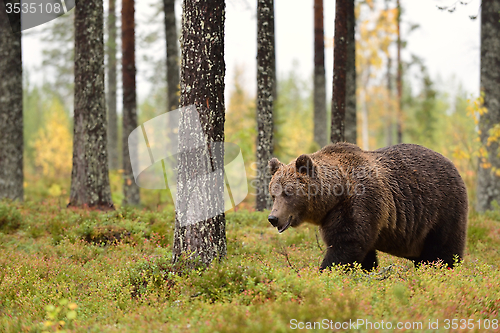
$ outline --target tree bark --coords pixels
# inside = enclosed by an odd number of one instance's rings
[[[349,2],[353,0],[337,0],[336,3],[335,28],[334,45],[334,65],[333,82],[332,105],[331,141],[334,143],[339,142],[343,142],[345,139],[345,118],[346,96],[346,81],[347,59],[347,46],[348,34],[347,23]]]
[[[256,150],[257,172],[257,182],[258,184],[256,202],[256,209],[259,211],[272,208],[272,201],[268,189],[271,176],[267,168],[268,162],[272,157],[273,153],[273,120],[275,67],[274,54],[274,30],[272,30],[274,19],[274,0],[258,0],[257,7],[257,125],[258,129]]]
[[[180,87],[181,91],[180,103],[182,107],[191,105],[195,105],[201,126],[201,134],[196,129],[196,124],[185,107],[181,111],[179,126],[179,147],[176,213],[173,253],[173,261],[177,262],[182,256],[188,255],[191,263],[198,261],[208,266],[214,259],[220,259],[226,255],[226,243],[224,205],[224,177],[222,172],[218,172],[223,166],[224,123],[225,119],[224,92],[225,63],[224,58],[224,32],[225,4],[224,0],[184,0],[181,39],[182,50]],[[208,180],[198,184],[194,178],[203,175],[213,176],[211,188]],[[216,212],[203,220],[197,218],[196,213]],[[202,143],[196,148],[191,148],[195,142]],[[198,191],[205,186],[208,190]]]
[[[348,1],[347,15],[347,31],[348,35],[347,44],[347,57],[346,80],[346,98],[345,121],[345,141],[356,144],[357,142],[357,124],[356,91],[357,86],[356,79],[356,68],[355,61],[356,57],[355,50],[355,7],[354,0]]]
[[[83,2],[77,1],[75,7],[75,82],[74,115],[73,164],[69,206],[85,206],[106,209],[113,208],[109,183],[107,145],[106,111],[104,89],[104,55],[103,32],[103,0],[92,0]]]
[[[136,79],[135,52],[135,37],[134,0],[122,0],[122,7],[121,27],[122,31],[122,70],[123,92],[122,139],[123,161],[124,193],[124,204],[131,205],[138,205],[140,202],[139,188],[136,184],[134,178],[130,158],[128,142],[128,138],[130,134],[137,126]]]
[[[477,193],[477,211],[482,212],[493,208],[491,202],[496,201],[500,204],[500,178],[498,175],[500,169],[499,144],[498,140],[488,143],[490,131],[494,126],[499,126],[500,122],[500,25],[500,0],[483,0],[481,12],[481,57],[480,74],[481,92],[484,93],[484,106],[487,110],[487,113],[481,115],[479,123],[480,137],[481,142],[487,153],[486,161],[480,157],[478,170]]]
[[[23,184],[23,104],[22,69],[21,44],[21,13],[10,13],[8,20],[3,1],[0,5],[1,12],[0,17],[0,131],[0,199],[4,198],[8,198],[22,201],[24,193]],[[5,1],[5,3],[13,4],[17,1]]]
[[[402,115],[402,72],[401,49],[401,35],[400,31],[401,15],[401,9],[400,2],[401,1],[397,0],[397,11],[398,9],[397,18],[397,92],[398,96],[397,107],[397,143],[402,143],[402,122],[403,124]]]
[[[314,81],[314,141],[321,147],[325,146],[328,142],[327,136],[326,89],[325,69],[324,28],[323,0],[314,0]]]
[[[114,170],[119,169],[118,134],[117,103],[117,91],[116,52],[116,23],[115,0],[109,0],[108,29],[108,41],[107,45],[108,63],[108,75],[107,79],[108,83],[108,96],[107,100],[108,110],[108,142],[109,164],[109,169]]]
[[[167,68],[168,102],[168,111],[174,110],[179,107],[179,67],[178,60],[179,56],[177,32],[175,12],[175,0],[164,0],[165,30],[166,36]]]

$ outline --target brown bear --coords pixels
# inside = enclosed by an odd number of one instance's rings
[[[335,264],[348,264],[359,263],[363,269],[370,270],[377,267],[376,250],[412,260],[416,264],[441,260],[450,267],[454,266],[456,256],[463,258],[466,235],[468,211],[468,199],[465,185],[455,166],[445,157],[427,148],[413,144],[399,144],[372,151],[365,151],[353,144],[339,143],[329,145],[317,152],[300,156],[286,166],[275,158],[268,161],[272,178],[268,187],[274,203],[268,220],[281,233],[289,227],[295,227],[306,221],[319,226],[323,239],[327,246],[326,254],[320,268],[322,270]]]

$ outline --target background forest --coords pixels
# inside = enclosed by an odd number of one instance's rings
[[[37,34],[43,42],[43,72],[50,73],[42,82],[32,83],[31,71],[25,71],[24,90],[25,120],[26,195],[34,200],[42,200],[48,197],[67,198],[70,182],[72,145],[71,140],[72,133],[73,83],[73,13],[69,13],[50,23]],[[474,198],[474,180],[480,146],[477,141],[477,114],[480,108],[480,99],[464,89],[457,78],[430,77],[425,61],[410,53],[409,61],[404,63],[402,106],[404,121],[403,141],[424,145],[450,158],[459,169],[468,186],[470,197]],[[392,48],[396,41],[396,10],[375,2],[367,1],[357,4],[356,66],[357,78],[357,143],[361,148],[372,150],[397,142],[394,121],[396,109],[396,66]],[[275,156],[284,161],[289,161],[301,153],[315,152],[319,147],[313,138],[313,100],[312,77],[303,76],[297,69],[286,72],[278,72],[278,90],[274,116],[275,128]],[[147,17],[150,27],[143,34],[138,36],[139,78],[151,87],[137,105],[139,125],[163,113],[166,108],[165,57],[158,56],[164,44],[161,12],[163,8],[159,2]],[[232,71],[234,75],[226,78],[226,141],[238,144],[242,150],[250,181],[255,173],[255,144],[256,128],[255,92],[249,90],[247,69],[242,65],[236,64]],[[150,207],[173,203],[168,191],[141,190],[142,204]],[[111,178],[113,202],[119,206],[122,198],[120,170],[111,170]],[[251,193],[242,206],[249,208],[254,205],[255,195]],[[411,43],[411,33],[403,43]],[[117,129],[121,133],[121,117]],[[419,29],[414,23],[410,29]],[[121,140],[117,149],[121,151]]]
[[[341,1],[308,0],[310,8],[325,7],[324,36],[315,39],[319,20],[291,20],[298,30],[291,29],[287,40],[276,38],[276,52],[267,47],[267,66],[276,65],[277,71],[262,71],[260,49],[274,43],[274,20],[292,1],[250,0],[149,0],[147,10],[138,11],[139,1],[92,0],[36,29],[22,31],[23,42],[36,39],[41,53],[40,65],[29,66],[31,46],[23,44],[22,69],[23,156],[21,177],[21,200],[0,199],[0,332],[225,332],[371,332],[433,332],[500,331],[500,209],[493,199],[492,209],[476,212],[478,170],[488,171],[485,183],[500,176],[495,160],[500,134],[498,121],[481,134],[481,116],[499,114],[498,110],[486,110],[486,96],[476,88],[461,57],[443,58],[444,48],[464,35],[443,37],[441,49],[428,38],[419,54],[411,45],[418,42],[419,24],[408,19],[407,7],[416,12],[415,1],[383,0]],[[355,3],[355,85],[351,86],[356,106],[346,98],[357,120],[345,130],[366,151],[402,142],[421,144],[453,160],[467,186],[470,210],[464,259],[451,269],[440,262],[415,266],[411,261],[378,252],[379,267],[368,272],[356,267],[317,271],[326,251],[318,227],[308,224],[279,235],[267,220],[269,198],[257,198],[259,159],[267,161],[271,157],[260,153],[261,141],[273,142],[267,150],[286,163],[301,154],[318,151],[318,127],[325,128],[323,139],[330,141],[335,95],[332,89],[334,7],[338,3]],[[225,140],[241,147],[250,192],[245,200],[230,211],[184,227],[169,190],[139,189],[132,180],[126,139],[131,129],[172,109],[192,103],[199,96],[216,111],[204,113],[206,123],[225,119],[223,132],[213,128],[205,133],[214,143],[222,132]],[[113,133],[114,141],[106,147],[110,159],[94,169],[89,182],[76,182],[74,143],[95,143],[88,133],[77,132],[80,119],[98,109],[102,118],[94,117],[93,127]],[[89,52],[75,52],[86,42],[76,24],[95,33],[102,63],[90,69],[91,87],[99,86],[98,99],[82,98],[82,67],[87,67]],[[318,123],[317,77],[311,50],[311,64],[300,63],[294,56],[314,46],[323,50],[326,68],[325,119]],[[193,36],[183,34],[188,24],[208,26],[216,32],[223,32],[222,6],[226,6],[226,33],[205,43],[203,57],[188,47]],[[449,15],[469,4],[474,14],[483,7],[499,9],[487,15],[500,32],[500,0],[484,0],[479,3],[433,1]],[[183,90],[194,76],[186,64],[207,62],[217,65],[196,68],[204,75],[221,75],[225,51],[225,82]],[[247,42],[245,27],[227,32],[239,18],[233,6],[250,15],[256,43]],[[86,196],[87,202],[71,201],[103,170],[102,194]],[[436,59],[455,65],[457,76],[440,76],[435,69]],[[272,113],[273,131],[261,130],[262,110]],[[296,52],[280,52],[280,45],[296,42]],[[480,51],[474,48],[473,64],[479,68]],[[480,75],[498,73],[500,57],[497,64]],[[298,31],[309,36],[310,45],[304,46]],[[4,107],[0,97],[0,117],[8,113]],[[213,96],[225,93],[224,104]],[[0,52],[5,42],[0,34]],[[244,58],[250,54],[252,66]],[[98,150],[92,145],[88,155]],[[218,49],[222,40],[227,47]]]

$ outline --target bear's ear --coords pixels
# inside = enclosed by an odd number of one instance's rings
[[[268,162],[268,166],[271,176],[275,174],[278,169],[283,165],[277,158],[273,158]]]
[[[296,171],[309,176],[313,178],[315,177],[316,171],[316,167],[313,162],[310,156],[304,154],[299,156],[296,160]]]

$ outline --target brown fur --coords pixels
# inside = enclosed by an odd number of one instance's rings
[[[465,185],[456,168],[447,158],[427,148],[411,144],[401,144],[372,151],[364,151],[351,143],[338,143],[327,146],[315,153],[301,156],[286,165],[273,158],[269,163],[272,178],[269,186],[274,203],[269,220],[281,233],[290,226],[295,227],[306,221],[319,226],[328,250],[320,269],[324,269],[334,264],[351,264],[358,261],[364,269],[370,270],[377,266],[376,250],[412,260],[417,263],[430,262],[440,260],[452,267],[454,263],[454,256],[463,257],[466,236],[468,203]]]

